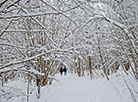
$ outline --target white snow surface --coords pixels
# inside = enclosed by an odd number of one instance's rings
[[[48,85],[44,87],[41,88],[41,95],[40,99],[37,99],[36,96],[36,86],[31,86],[30,89],[32,93],[31,95],[30,93],[30,98],[29,102],[133,102],[130,94],[124,81],[124,77],[127,82],[127,83],[135,96],[135,97],[138,102],[138,94],[137,95],[136,91],[138,92],[138,83],[129,73],[128,77],[125,73],[122,72],[120,72],[110,76],[110,80],[109,81],[104,78],[105,77],[96,78],[92,80],[87,76],[83,77],[77,77],[77,75],[68,74],[67,76],[62,76],[58,74],[55,77],[57,80],[54,81],[52,85]],[[24,83],[23,80],[15,80],[17,81],[12,81],[7,84],[6,83],[6,87],[11,87],[18,88],[18,92],[20,88],[21,90],[22,88],[22,92],[17,98],[17,94],[16,97],[6,100],[0,100],[0,102],[27,102],[26,100],[26,96],[22,94],[23,93],[26,93],[27,85],[27,83]],[[17,91],[14,91],[14,95],[16,92]],[[135,86],[135,91],[134,89]]]

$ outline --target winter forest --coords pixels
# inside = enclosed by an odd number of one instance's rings
[[[138,102],[138,0],[0,0],[0,102]],[[68,72],[62,74],[61,69],[65,68]]]

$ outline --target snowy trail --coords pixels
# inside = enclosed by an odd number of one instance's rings
[[[122,73],[117,73],[109,76],[110,80],[109,81],[105,78],[103,77],[95,79],[90,80],[89,76],[81,77],[79,77],[75,75],[68,74],[67,76],[62,76],[58,74],[54,77],[59,81],[53,81],[52,85],[48,85],[43,87],[41,87],[41,96],[39,100],[36,97],[36,85],[30,86],[30,92],[32,92],[33,93],[29,95],[29,102],[133,102],[132,98],[130,94],[122,76]],[[0,102],[26,102],[26,96],[23,94],[19,94],[21,95],[19,98],[18,94],[21,90],[23,93],[27,93],[26,91],[27,87],[27,83],[24,82],[24,79],[20,79],[12,81],[8,83],[7,83],[5,88],[9,87],[9,88],[13,95],[17,97],[7,99],[3,97],[5,99],[0,100]],[[134,86],[136,91],[138,92],[138,82],[134,80],[134,79],[132,76],[128,75],[128,76],[124,74],[123,76],[125,76],[125,80],[127,80],[127,82],[132,91],[134,89],[130,83],[133,83],[133,87]],[[135,96],[136,100],[138,100],[138,95],[134,90],[133,92]],[[17,88],[20,90],[15,90]]]
[[[54,82],[53,85],[45,87],[41,89],[41,99],[38,101],[43,102],[132,102],[131,98],[127,96],[126,95],[124,92],[122,96],[122,90],[125,90],[122,87],[120,84],[118,80],[118,84],[116,83],[114,84],[119,85],[114,87],[113,82],[107,80],[103,78],[101,79],[97,79],[89,80],[91,79],[87,77],[83,77],[79,78],[77,76],[73,75],[74,76],[70,75],[64,76],[56,75],[56,77],[59,81]],[[121,89],[120,91],[117,89]],[[121,83],[121,80],[120,81]]]

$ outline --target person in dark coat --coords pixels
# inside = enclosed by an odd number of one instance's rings
[[[64,71],[64,75],[68,74],[67,73],[67,70],[65,66],[63,70]]]
[[[63,68],[61,66],[60,71],[59,69],[61,76],[63,72]]]

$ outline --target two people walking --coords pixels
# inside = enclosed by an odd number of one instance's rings
[[[63,71],[65,76],[67,74],[67,70],[66,67],[62,68],[61,66],[60,71],[59,69],[61,76],[63,73]]]

